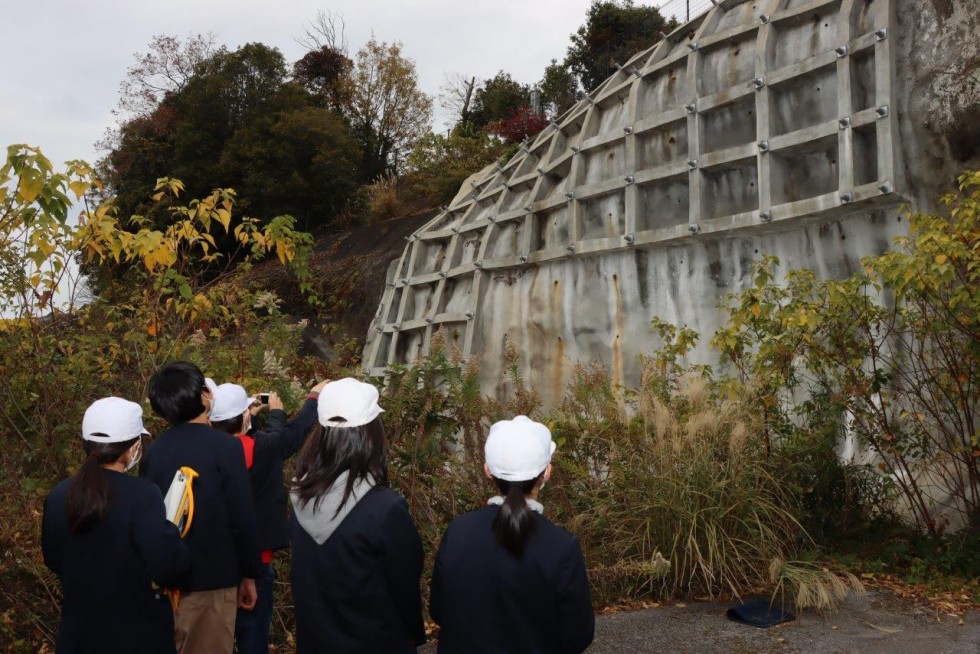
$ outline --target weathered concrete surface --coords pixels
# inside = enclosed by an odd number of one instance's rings
[[[962,169],[979,163],[980,119],[980,2],[947,0],[726,0],[633,59],[500,169],[492,167],[473,177],[447,209],[419,231],[390,269],[382,301],[368,334],[363,361],[368,373],[380,375],[392,363],[410,363],[427,350],[433,333],[441,329],[465,354],[480,358],[484,391],[502,395],[504,339],[516,344],[528,380],[549,407],[559,399],[576,362],[601,361],[621,384],[638,383],[637,356],[656,347],[648,325],[654,315],[697,330],[704,336],[696,358],[713,363],[707,342],[722,320],[718,304],[750,283],[751,262],[763,254],[778,254],[786,267],[809,267],[828,278],[858,271],[861,257],[881,252],[908,227],[900,205],[931,211]]]
[[[725,618],[726,605],[714,603],[697,603],[606,615],[597,618],[595,641],[587,654],[930,654],[976,654],[980,649],[980,611],[966,613],[960,626],[958,617],[942,614],[895,597],[889,593],[871,592],[867,596],[850,598],[839,613],[825,618],[805,614],[802,619],[767,629],[760,629],[732,622]],[[426,654],[437,651],[434,644],[419,650]]]

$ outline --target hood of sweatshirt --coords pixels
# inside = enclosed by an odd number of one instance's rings
[[[373,478],[369,476],[355,482],[351,493],[344,505],[340,507],[349,474],[345,471],[336,480],[329,490],[318,498],[319,502],[313,500],[303,503],[295,492],[290,493],[290,499],[297,521],[318,545],[322,545],[330,537],[356,505],[375,485]]]

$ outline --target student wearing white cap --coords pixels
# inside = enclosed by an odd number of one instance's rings
[[[292,587],[296,616],[297,654],[340,652],[347,654],[412,654],[425,640],[419,584],[423,561],[422,543],[403,497],[388,487],[385,441],[377,390],[373,385],[346,378],[326,384],[318,397],[318,428],[309,436],[298,458],[290,498],[295,512],[289,526],[292,555]]]
[[[64,591],[56,647],[58,654],[76,652],[173,654],[175,650],[173,616],[169,600],[152,584],[170,585],[189,568],[190,554],[176,527],[167,520],[161,491],[151,482],[126,474],[140,459],[143,435],[142,408],[137,404],[114,396],[96,401],[85,412],[82,427],[83,446],[88,457],[74,476],[59,483],[45,499],[42,527],[42,548],[45,564],[59,577]]]
[[[148,395],[152,408],[170,423],[170,428],[157,436],[147,448],[140,466],[140,474],[166,493],[177,471],[186,466],[197,473],[193,483],[194,519],[184,539],[190,550],[191,568],[176,589],[180,591],[179,609],[175,618],[175,637],[179,654],[232,654],[234,647],[234,629],[238,608],[253,609],[257,598],[255,580],[262,569],[250,482],[241,445],[234,437],[210,427],[210,413],[214,403],[214,385],[195,364],[187,361],[171,361],[157,370],[148,382]]]
[[[288,547],[287,506],[283,469],[284,462],[297,452],[317,420],[317,400],[319,392],[327,382],[322,382],[312,388],[299,413],[289,422],[278,394],[269,393],[268,413],[263,429],[251,432],[252,412],[267,405],[255,405],[256,400],[240,385],[228,383],[215,386],[210,417],[212,427],[237,437],[242,446],[251,483],[262,563],[261,570],[256,580],[257,600],[253,610],[238,609],[235,625],[236,654],[268,654],[269,636],[273,609],[275,573],[272,563],[275,551]]]
[[[438,550],[431,584],[430,613],[440,627],[438,653],[443,654],[511,653],[516,654],[576,654],[584,651],[594,639],[594,617],[587,574],[578,539],[545,518],[537,495],[551,475],[551,458],[556,447],[546,426],[521,416],[498,422],[491,427],[485,447],[485,473],[501,494],[490,498],[487,507],[459,516],[450,523]]]

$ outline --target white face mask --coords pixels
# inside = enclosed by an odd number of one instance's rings
[[[132,469],[138,463],[141,458],[142,450],[142,439],[140,438],[134,445],[132,449],[135,449],[135,452],[133,453],[129,462],[125,467],[124,471],[128,471]]]

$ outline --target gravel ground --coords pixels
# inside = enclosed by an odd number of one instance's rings
[[[595,642],[588,650],[588,654],[760,654],[764,653],[851,654],[980,654],[980,611],[971,611],[961,618],[941,613],[897,597],[886,591],[871,591],[867,595],[851,597],[839,613],[826,617],[804,614],[801,619],[765,630],[729,621],[725,615],[728,605],[695,602],[640,611],[604,615],[597,618]],[[420,650],[421,654],[434,654],[436,646],[430,645]]]

